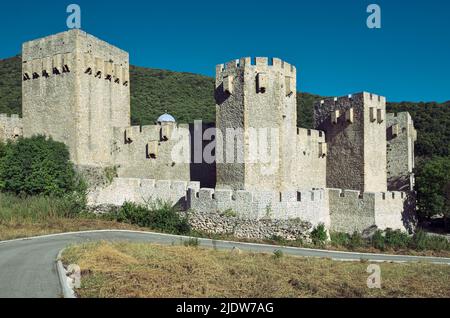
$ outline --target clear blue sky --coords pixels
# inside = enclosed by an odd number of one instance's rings
[[[297,66],[300,90],[323,95],[337,96],[365,90],[386,96],[391,101],[450,101],[450,1],[446,0],[313,0],[309,1],[299,0],[231,0],[221,1],[169,0],[159,1],[125,0],[119,1],[73,0],[6,1],[0,3],[1,42],[0,59],[19,54],[22,42],[66,30],[66,6],[71,3],[78,3],[82,9],[82,29],[130,52],[131,63],[135,65],[213,75],[216,64],[244,56],[260,56],[279,57]],[[366,7],[372,3],[380,4],[382,11],[382,28],[378,30],[368,29],[366,25]]]

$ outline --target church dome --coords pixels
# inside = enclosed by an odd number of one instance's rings
[[[168,122],[176,122],[175,118],[171,115],[167,113],[166,113],[162,115],[158,118],[157,122],[159,123]]]

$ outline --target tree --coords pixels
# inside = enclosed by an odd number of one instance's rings
[[[43,136],[37,136],[30,138],[21,138],[15,142],[9,142],[6,146],[0,147],[0,190],[17,194],[38,195],[40,194],[61,196],[79,189],[81,183],[77,179],[74,167],[70,160],[69,152],[66,146],[62,143],[47,139]]]
[[[450,216],[450,157],[436,157],[423,162],[416,171],[416,176],[419,213],[421,217],[429,218],[438,215],[443,215],[446,221]]]

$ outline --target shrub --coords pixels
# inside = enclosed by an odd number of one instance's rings
[[[371,239],[371,242],[373,247],[382,251],[384,251],[386,246],[385,242],[385,238],[383,234],[383,231],[379,230],[377,230],[374,234]]]
[[[125,202],[121,208],[111,216],[119,222],[134,224],[142,227],[146,227],[165,232],[176,234],[185,234],[190,232],[190,227],[186,217],[185,219],[179,215],[174,207],[173,208],[171,203],[159,201],[148,206],[135,204],[136,203]]]
[[[276,259],[280,259],[284,256],[283,251],[278,249],[279,250],[275,250],[273,254],[274,254],[274,258]]]
[[[407,248],[410,242],[410,237],[405,233],[398,230],[395,231],[391,229],[386,229],[385,234],[385,244],[390,247],[397,249],[402,249]]]
[[[432,236],[428,234],[422,230],[418,230],[414,235],[410,243],[410,248],[418,250],[433,250],[435,251],[450,250],[450,242],[446,238],[437,236]]]
[[[331,240],[332,245],[337,246],[342,246],[346,247],[350,245],[350,235],[346,233],[335,232],[330,234]]]
[[[328,239],[328,235],[326,229],[325,230],[325,225],[322,223],[315,227],[311,233],[311,238],[312,242],[316,245],[324,245]]]
[[[349,244],[349,248],[354,249],[365,246],[365,241],[361,234],[357,232],[354,232],[350,237]]]
[[[43,136],[37,136],[30,138],[21,138],[15,142],[10,142],[5,146],[0,148],[0,190],[17,194],[36,195],[51,195],[60,197],[73,192],[83,190],[83,183],[77,178],[74,167],[70,160],[69,152],[66,146],[62,143],[47,139]]]
[[[199,239],[197,238],[190,238],[186,241],[184,241],[184,246],[187,247],[198,247],[199,245]]]

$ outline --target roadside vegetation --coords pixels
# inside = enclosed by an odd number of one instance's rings
[[[263,254],[205,249],[190,245],[182,246],[163,246],[147,244],[98,242],[69,247],[63,254],[63,264],[79,264],[82,273],[81,288],[76,291],[80,298],[136,298],[163,298],[167,297],[188,298],[211,297],[258,298],[305,297],[340,297],[345,298],[358,297],[434,297],[439,298],[450,297],[450,267],[446,265],[416,264],[397,264],[385,263],[379,264],[381,271],[381,289],[369,289],[367,286],[369,262],[338,262],[326,259],[289,257],[281,253]]]

